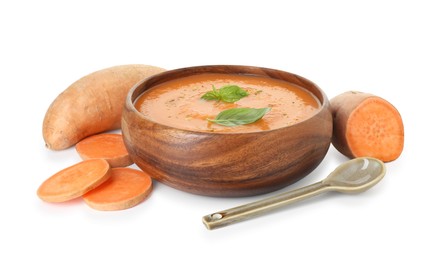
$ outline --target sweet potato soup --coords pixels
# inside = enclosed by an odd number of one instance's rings
[[[147,90],[135,102],[135,108],[152,121],[165,125],[187,130],[217,132],[255,132],[280,128],[295,124],[313,116],[320,107],[319,102],[315,96],[305,89],[293,84],[280,80],[258,76],[207,73],[190,76],[166,82]],[[219,113],[234,108],[270,108],[269,112],[255,122],[236,126],[227,126],[208,121],[215,119]],[[207,100],[202,98],[206,93],[233,85],[246,92],[238,101],[228,103],[222,100]]]

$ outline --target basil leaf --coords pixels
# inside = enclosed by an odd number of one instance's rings
[[[216,90],[215,86],[212,85],[212,89],[214,90],[206,92],[201,98],[207,100],[220,100],[221,98],[221,96],[218,90]]]
[[[215,119],[207,119],[211,122],[222,125],[227,126],[235,126],[253,123],[260,119],[272,109],[268,107],[266,108],[261,108],[257,109],[253,108],[236,108],[225,110],[221,112],[217,115]]]
[[[209,91],[204,94],[201,98],[207,100],[214,100],[223,101],[228,103],[232,103],[237,101],[244,97],[249,95],[248,92],[236,85],[228,85],[221,87],[218,91],[213,85],[212,87],[212,91]]]
[[[221,100],[225,102],[232,103],[237,101],[246,96],[248,96],[248,92],[236,85],[227,85],[225,86],[221,87],[219,91],[221,95]]]

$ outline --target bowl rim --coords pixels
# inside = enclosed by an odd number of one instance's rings
[[[172,129],[176,131],[181,131],[185,133],[191,133],[213,135],[246,135],[276,131],[306,124],[322,112],[329,107],[329,101],[327,96],[323,90],[320,87],[310,80],[297,74],[281,70],[264,67],[244,65],[221,65],[204,65],[184,67],[165,71],[145,78],[136,83],[129,91],[126,97],[125,104],[126,108],[131,112],[135,113],[139,117],[167,129]],[[214,72],[209,70],[227,68],[243,70],[253,70],[269,72],[273,74],[282,74],[289,75],[297,79],[304,84],[309,84],[322,96],[320,97],[315,93],[302,85],[291,82],[291,84],[295,84],[314,95],[319,102],[320,106],[315,113],[308,118],[297,123],[282,127],[267,130],[247,132],[214,132],[199,130],[185,129],[171,126],[151,120],[136,109],[134,104],[136,101],[146,90],[140,91],[135,98],[134,95],[136,91],[147,82],[152,81],[153,86],[166,82],[168,74],[176,74],[185,73],[192,70],[198,70],[202,69],[208,70],[195,73],[190,73],[182,76],[187,76],[206,73],[236,74],[243,75],[251,75],[267,77],[285,81],[284,79],[274,78],[267,74],[260,74],[232,72]],[[166,77],[163,81],[162,79]]]

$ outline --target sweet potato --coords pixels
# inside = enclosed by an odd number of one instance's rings
[[[350,158],[365,156],[377,158],[385,162],[389,162],[398,158],[402,152],[404,144],[404,128],[401,116],[397,109],[390,103],[386,100],[372,94],[353,91],[349,91],[341,94],[330,100],[331,108],[333,115],[333,130],[332,143],[338,151]]]
[[[82,196],[87,205],[94,209],[106,211],[128,209],[142,202],[150,193],[152,189],[152,180],[147,174],[141,171],[129,168],[113,168],[111,171],[111,177],[104,183],[95,189]]]
[[[90,136],[78,142],[75,146],[77,152],[83,160],[93,159],[100,158],[105,159],[109,163],[111,167],[124,167],[133,164],[133,162],[126,148],[121,134],[112,134],[104,133]]]
[[[47,147],[54,150],[61,150],[70,147],[79,141],[88,136],[110,130],[120,128],[121,115],[127,94],[131,87],[141,80],[158,73],[164,71],[164,69],[147,65],[121,65],[100,70],[92,73],[78,80],[71,85],[56,98],[47,110],[43,123],[43,136]]]
[[[58,172],[50,177],[40,185],[37,191],[37,195],[44,201],[49,202],[64,202],[79,197],[98,186],[108,179],[111,176],[110,167],[106,160],[102,159],[94,159],[81,162],[73,165]]]

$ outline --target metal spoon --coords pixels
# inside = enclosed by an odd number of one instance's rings
[[[384,177],[386,170],[384,163],[377,159],[366,157],[361,157],[346,162],[336,168],[328,177],[321,181],[295,190],[290,191],[265,199],[240,206],[210,214],[203,217],[203,222],[209,230],[225,226],[261,215],[271,210],[282,207],[301,200],[317,195],[326,191],[335,191],[347,193],[355,193],[362,192],[370,188],[379,182]]]

